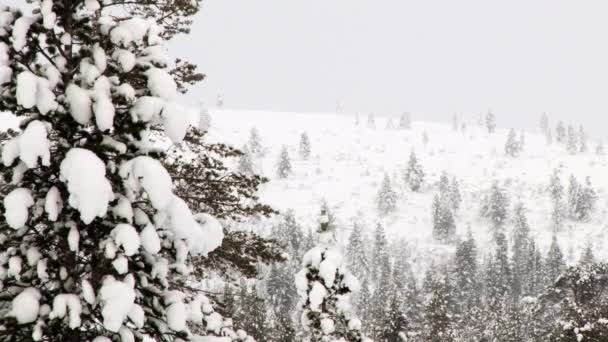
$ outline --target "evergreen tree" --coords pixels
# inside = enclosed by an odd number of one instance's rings
[[[302,269],[296,276],[296,285],[300,298],[300,306],[303,310],[302,317],[302,322],[309,341],[314,342],[341,340],[346,342],[351,341],[361,342],[370,341],[361,332],[361,322],[355,316],[350,306],[350,294],[359,288],[357,279],[349,273],[341,262],[342,258],[338,251],[331,246],[334,233],[329,222],[328,213],[322,210],[320,217],[320,223],[318,231],[320,237],[318,246],[310,250],[304,255]]]
[[[358,223],[355,223],[351,234],[348,241],[347,250],[347,258],[349,262],[349,267],[358,278],[361,279],[368,275],[369,269],[369,264],[363,240],[362,226]]]
[[[605,153],[603,142],[601,140],[597,143],[595,151],[596,155],[601,156],[603,156]]]
[[[591,242],[586,243],[586,244],[579,261],[579,265],[584,266],[593,265],[596,261],[593,251],[593,246]]]
[[[579,198],[580,192],[580,188],[577,180],[575,176],[571,174],[569,179],[568,198],[568,211],[570,216],[573,217],[576,215],[575,212],[578,205]]]
[[[566,265],[564,259],[563,254],[559,245],[555,234],[553,234],[552,241],[547,255],[545,267],[546,282],[549,284],[553,284],[558,277],[565,271]]]
[[[530,252],[529,252],[532,242],[530,236],[530,229],[526,215],[526,209],[523,203],[521,202],[515,205],[514,212],[513,246],[512,254],[513,276],[513,296],[516,302],[518,302],[521,296],[530,295],[527,291],[526,285],[530,282],[528,270]]]
[[[237,169],[240,173],[245,174],[254,174],[255,172],[251,153],[248,148],[245,144],[242,151],[242,155],[240,156],[238,165]]]
[[[407,318],[402,310],[402,302],[398,296],[394,295],[390,298],[388,306],[386,309],[385,320],[382,324],[382,330],[378,336],[378,341],[395,342],[400,342],[407,341],[407,333],[409,330],[409,326]]]
[[[553,205],[551,220],[555,231],[561,229],[564,219],[566,215],[566,206],[563,199],[564,195],[564,189],[559,176],[559,170],[555,169],[551,177],[550,182],[548,189],[549,190]]]
[[[255,287],[250,289],[246,289],[241,298],[239,306],[243,310],[243,314],[239,319],[237,327],[245,331],[254,338],[259,341],[265,341],[269,339],[270,325],[268,318],[269,315],[264,297],[258,294],[258,290]]]
[[[425,308],[425,323],[424,340],[431,342],[446,342],[453,341],[453,323],[451,317],[451,309],[450,286],[448,277],[444,274],[443,276],[436,276],[437,279],[429,282],[429,298],[426,303]]]
[[[540,127],[542,132],[545,133],[550,130],[549,129],[550,125],[549,124],[549,119],[546,113],[543,113],[541,116],[540,123]]]
[[[505,154],[508,156],[513,157],[517,157],[519,152],[519,143],[517,140],[516,133],[514,129],[510,129],[507,140],[505,144]]]
[[[215,216],[231,216],[231,210],[199,204],[206,211],[195,215],[177,192],[192,185],[174,184],[172,177],[176,165],[184,165],[183,154],[168,162],[153,141],[164,140],[177,146],[196,135],[188,127],[196,123],[185,119],[187,111],[174,101],[189,86],[203,79],[194,65],[180,59],[170,67],[164,52],[164,42],[179,33],[188,32],[192,17],[198,12],[200,1],[174,2],[115,2],[46,0],[30,3],[25,11],[5,6],[0,7],[0,66],[2,77],[0,88],[0,112],[10,112],[23,119],[20,134],[3,145],[1,171],[4,179],[12,178],[11,185],[2,189],[4,219],[0,224],[0,268],[2,272],[0,283],[0,341],[132,341],[145,335],[157,341],[190,340],[197,326],[208,335],[226,328],[219,313],[215,312],[206,296],[185,286],[198,258],[219,259],[214,252],[226,241],[222,226]],[[201,146],[203,153],[194,163],[197,167],[207,161],[220,161],[208,168],[212,173],[224,170],[223,157],[239,155],[237,151],[218,144]],[[250,177],[243,177],[250,183],[233,186],[219,180],[206,194],[215,199],[216,194],[242,189],[235,201],[252,198],[258,183]],[[210,181],[193,187],[210,187]],[[237,204],[234,211],[245,209]]]
[[[577,153],[579,149],[578,146],[578,136],[575,131],[575,130],[572,125],[568,125],[566,147],[568,152],[573,155]]]
[[[459,126],[459,119],[457,114],[455,112],[452,117],[452,130],[456,132],[458,132]]]
[[[369,323],[370,323],[368,331],[373,339],[384,341],[383,337],[392,333],[389,322],[389,308],[391,297],[393,291],[391,279],[391,273],[390,264],[388,267],[384,267],[377,280],[377,286],[371,298],[369,310]]]
[[[370,129],[376,129],[375,115],[372,113],[371,112],[368,116],[367,121],[367,127]]]
[[[423,131],[422,137],[422,141],[425,147],[428,145],[429,141],[429,137],[427,131]]]
[[[357,126],[357,128],[360,124],[360,114],[358,113],[356,113],[355,118],[355,126]]]
[[[253,155],[260,156],[263,154],[263,148],[261,138],[257,129],[257,128],[253,127],[250,131],[250,135],[249,137],[248,144],[249,150]]]
[[[377,289],[381,276],[390,274],[390,258],[388,250],[388,243],[383,226],[378,223],[374,232],[374,245],[372,256],[371,265],[371,277],[374,281],[374,285]]]
[[[441,242],[446,243],[453,241],[456,229],[454,217],[449,203],[446,199],[442,198],[438,195],[435,195],[432,206],[433,236],[435,239]]]
[[[303,132],[300,139],[299,150],[300,157],[304,160],[308,160],[310,156],[311,152],[311,146],[309,138],[307,133]]]
[[[556,128],[556,141],[559,143],[566,143],[566,130],[563,122],[560,120],[557,125]]]
[[[521,153],[524,151],[525,147],[525,133],[522,129],[520,132],[518,146],[518,152]]]
[[[279,264],[272,265],[266,286],[269,300],[268,301],[273,312],[273,320],[271,320],[273,326],[271,332],[273,341],[289,342],[295,340],[295,330],[291,316],[293,310],[297,301],[297,292],[292,282],[292,275],[294,271],[290,265],[285,263],[278,265]]]
[[[412,150],[409,157],[408,164],[405,174],[405,181],[409,186],[412,191],[419,191],[421,186],[424,181],[424,177],[425,175],[421,165],[418,160],[414,151]]]
[[[505,190],[500,187],[497,181],[495,181],[483,202],[481,213],[483,217],[488,218],[492,223],[495,230],[502,227],[507,217],[507,211],[509,204],[509,198]]]
[[[579,128],[578,136],[579,142],[579,152],[584,153],[588,151],[588,140],[587,135],[582,125],[580,125]]]
[[[473,312],[475,308],[479,305],[479,290],[477,258],[477,248],[475,240],[469,227],[467,233],[466,239],[458,242],[454,258],[454,272],[455,298],[458,308],[458,312],[461,316],[462,321],[460,325],[472,325],[470,318],[467,314]]]
[[[390,179],[389,174],[385,173],[382,183],[377,195],[376,201],[378,210],[381,215],[387,215],[394,212],[396,210],[397,200],[397,193],[393,190]]]
[[[462,197],[460,191],[459,184],[455,176],[454,175],[450,184],[449,191],[449,197],[452,209],[455,213],[460,207],[460,205],[462,201]]]
[[[200,105],[200,114],[198,127],[201,132],[205,132],[209,131],[210,128],[212,123],[212,119],[208,109],[202,102]]]
[[[587,177],[584,186],[579,185],[576,203],[576,205],[573,209],[574,219],[581,221],[586,221],[590,218],[591,214],[595,207],[598,197],[597,193],[593,188],[589,177]]]
[[[406,112],[404,112],[401,116],[399,122],[399,128],[402,129],[410,129],[411,127],[411,117],[410,113]]]
[[[545,134],[545,137],[547,145],[551,145],[553,142],[553,135],[551,130],[549,129],[548,129]]]
[[[220,109],[223,108],[224,104],[224,99],[222,94],[218,94],[216,98],[216,107]]]
[[[496,126],[496,118],[494,114],[490,111],[486,114],[485,121],[486,127],[489,133],[491,134],[495,132]]]
[[[278,162],[277,163],[277,176],[280,178],[287,178],[291,173],[292,175],[292,166],[288,151],[287,146],[284,145],[281,150],[281,151]]]
[[[438,185],[439,194],[441,198],[449,198],[450,196],[450,183],[449,176],[446,171],[443,171],[440,177]]]
[[[388,130],[394,130],[395,128],[395,126],[392,118],[388,118],[386,124],[385,129]]]

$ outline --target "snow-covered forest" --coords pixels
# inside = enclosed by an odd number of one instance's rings
[[[557,120],[545,113],[533,118],[535,129],[522,130],[505,127],[503,118],[494,112],[454,115],[449,123],[431,122],[413,113],[297,113],[232,110],[220,96],[213,106],[190,106],[183,98],[193,85],[204,80],[203,71],[166,48],[175,36],[187,37],[201,1],[34,0],[0,7],[0,194],[0,342],[42,341],[141,342],[291,342],[608,341],[606,223],[608,162],[601,140],[593,138],[582,124]]]

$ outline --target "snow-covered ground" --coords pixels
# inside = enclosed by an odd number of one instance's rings
[[[439,259],[452,253],[453,247],[439,244],[432,239],[431,206],[441,172],[445,170],[459,179],[463,202],[457,217],[457,233],[463,235],[470,224],[483,254],[492,247],[488,221],[479,218],[481,195],[496,179],[505,186],[511,196],[511,205],[521,200],[527,205],[532,234],[543,253],[547,252],[551,239],[550,221],[552,205],[546,189],[553,170],[560,167],[563,186],[567,190],[569,176],[572,172],[581,182],[589,175],[600,199],[591,221],[587,223],[566,222],[566,228],[558,234],[558,240],[569,263],[576,262],[584,245],[592,241],[597,258],[604,260],[608,257],[608,249],[604,248],[605,242],[606,198],[608,187],[608,159],[595,155],[595,142],[589,141],[589,152],[570,156],[564,146],[556,143],[548,146],[544,136],[537,132],[525,132],[525,151],[516,159],[504,155],[504,146],[508,133],[508,129],[499,129],[493,134],[488,134],[486,128],[468,122],[465,134],[453,131],[450,124],[433,123],[414,120],[411,130],[385,130],[387,117],[376,116],[376,130],[367,128],[367,116],[361,116],[361,125],[355,126],[355,117],[350,115],[212,110],[212,126],[208,139],[228,143],[240,148],[246,144],[252,127],[257,127],[267,153],[257,160],[258,171],[272,180],[262,188],[261,199],[280,210],[294,209],[299,221],[310,227],[314,227],[321,202],[324,198],[334,210],[341,227],[347,235],[352,226],[351,222],[357,217],[365,222],[370,235],[378,222],[383,223],[391,239],[404,238],[410,246],[412,258],[419,258],[427,265],[429,259]],[[386,217],[379,217],[375,200],[384,172],[389,174],[400,196],[396,213]],[[414,193],[405,187],[402,174],[412,148],[415,152],[426,173],[425,185],[420,193]],[[276,177],[276,165],[282,145],[288,146],[294,169],[293,175],[286,179]],[[307,132],[311,140],[312,156],[307,162],[297,156],[301,132]],[[428,133],[429,143],[425,147],[422,137],[424,132]],[[393,117],[396,124],[399,118]]]

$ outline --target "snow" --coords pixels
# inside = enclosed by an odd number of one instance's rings
[[[87,91],[81,88],[73,83],[70,83],[66,89],[66,101],[68,104],[70,109],[70,113],[76,122],[82,125],[86,125],[90,123],[92,115],[91,99]]]
[[[128,314],[128,317],[135,326],[139,328],[143,327],[143,326],[145,322],[145,313],[142,307],[136,304],[134,304]]]
[[[322,319],[321,320],[321,330],[322,330],[324,334],[329,334],[333,333],[335,329],[335,325],[334,321],[330,318],[324,318]]]
[[[122,72],[127,73],[131,71],[134,67],[136,62],[135,55],[129,51],[124,49],[116,49],[112,55],[112,59],[118,62]]]
[[[160,239],[156,230],[152,224],[148,224],[142,231],[140,235],[141,244],[145,251],[151,254],[157,254],[161,249],[161,243]]]
[[[52,4],[53,4],[52,0],[43,0],[40,7],[40,11],[43,17],[43,25],[45,29],[49,30],[53,28],[55,24],[56,20],[56,15],[52,10]]]
[[[68,326],[72,329],[78,328],[81,324],[81,319],[82,307],[80,299],[77,295],[71,294],[60,294],[54,297],[53,304],[53,310],[49,313],[49,318],[52,319],[58,318],[61,319],[68,315]]]
[[[102,287],[99,292],[99,298],[101,302],[104,327],[108,330],[114,332],[118,332],[124,321],[134,306],[135,292],[131,286],[123,282],[117,280],[110,276],[109,276],[104,279]]]
[[[165,296],[164,300],[167,307],[166,311],[167,323],[170,329],[177,331],[182,331],[186,329],[186,323],[188,315],[187,309],[183,301],[183,294],[178,291],[169,291]]]
[[[115,217],[125,219],[131,224],[133,220],[133,209],[130,202],[127,198],[119,194],[117,195],[118,199],[117,204],[112,208],[112,212]]]
[[[4,146],[2,158],[5,166],[11,165],[17,157],[24,162],[28,169],[36,167],[40,158],[42,165],[46,166],[50,165],[50,143],[47,137],[47,129],[44,123],[37,120],[31,121],[21,135],[12,139]]]
[[[124,83],[114,88],[116,94],[117,94],[121,96],[126,100],[130,102],[134,100],[135,100],[135,91],[131,85],[127,83]]]
[[[319,274],[323,280],[326,287],[330,288],[333,286],[338,268],[340,267],[342,260],[341,255],[337,252],[330,249],[325,251],[324,256],[324,260],[320,263],[319,268]]]
[[[59,191],[57,187],[54,186],[50,188],[45,197],[45,212],[47,213],[49,220],[53,222],[57,220],[58,216],[61,211],[63,206],[63,202]]]
[[[319,281],[313,281],[312,288],[309,294],[310,308],[313,311],[320,311],[320,305],[324,302],[325,297],[328,293],[325,287]]]
[[[94,290],[92,286],[88,280],[84,279],[83,279],[81,284],[82,286],[82,294],[83,298],[88,304],[92,305],[96,302]]]
[[[138,234],[134,227],[128,224],[119,224],[111,231],[111,235],[116,245],[123,248],[124,252],[126,256],[131,256],[136,254],[141,244],[141,242]]]
[[[40,259],[41,258],[41,254],[38,248],[34,247],[30,247],[27,251],[26,255],[27,263],[30,267],[36,265]]]
[[[34,107],[36,104],[36,92],[32,90],[37,88],[38,77],[30,71],[22,71],[17,77],[17,90],[16,95],[17,99],[17,103],[27,109]]]
[[[112,263],[112,265],[117,272],[118,274],[123,275],[127,273],[128,271],[128,260],[127,258],[123,256],[118,256]]]
[[[193,216],[199,225],[203,236],[204,234],[204,240],[200,242],[201,246],[190,246],[191,251],[199,254],[205,256],[220,246],[221,246],[224,236],[223,228],[219,221],[214,217],[205,213],[200,213]]]
[[[9,226],[14,229],[19,229],[25,226],[29,216],[28,209],[35,204],[30,190],[26,188],[18,188],[13,190],[4,198],[5,216],[6,221]]]
[[[92,11],[96,11],[100,9],[100,5],[98,1],[96,0],[85,0],[84,3],[87,10]]]
[[[14,298],[12,302],[11,309],[8,315],[16,318],[17,322],[20,324],[28,324],[36,321],[38,317],[39,309],[40,305],[39,301],[41,298],[40,292],[34,288],[30,287],[25,289]]]
[[[86,224],[91,223],[95,217],[102,217],[106,215],[109,203],[114,197],[110,183],[105,177],[105,163],[89,150],[80,148],[72,148],[66,155],[60,166],[60,170],[61,180],[67,183],[67,187],[70,194],[69,201],[70,206],[76,209],[80,212],[81,220]]]
[[[25,47],[27,43],[26,38],[31,25],[38,20],[38,16],[22,16],[15,21],[13,28],[13,48],[17,51],[21,51]]]
[[[155,96],[169,101],[174,99],[177,95],[177,86],[174,79],[169,73],[164,70],[159,68],[151,67],[144,73],[147,78],[147,86],[152,96]]]
[[[162,164],[156,159],[146,156],[139,156],[125,162],[121,165],[119,173],[123,180],[125,186],[130,192],[130,197],[132,201],[142,189],[146,192],[154,208],[161,210],[165,209],[169,204],[173,198],[172,187],[173,187],[171,178],[169,174]]]
[[[189,108],[171,102],[166,104],[161,112],[160,116],[162,120],[165,134],[169,137],[169,139],[175,143],[181,142],[185,136],[189,127],[196,125],[199,116]]]
[[[92,55],[94,63],[98,70],[102,73],[104,72],[107,66],[107,59],[106,54],[103,48],[100,47],[98,43],[97,43],[93,46],[92,51]]]
[[[77,252],[79,248],[79,244],[80,236],[78,229],[74,226],[72,226],[68,234],[68,244],[70,251],[72,251]]]
[[[109,96],[101,92],[96,92],[93,97],[93,111],[95,115],[95,122],[99,130],[104,131],[113,128],[113,122],[115,114],[114,106]]]
[[[140,121],[147,122],[159,117],[162,110],[164,109],[165,101],[157,97],[149,96],[143,96],[138,98],[133,106],[130,111],[133,121],[136,122]]]
[[[9,265],[8,272],[5,274],[10,277],[14,277],[16,280],[20,280],[20,276],[22,269],[22,261],[21,257],[17,256],[13,256],[9,258]]]

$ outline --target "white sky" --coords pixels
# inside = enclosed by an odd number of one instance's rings
[[[546,111],[550,116],[584,124],[599,135],[608,113],[608,0],[281,0],[205,0],[200,14],[195,19],[192,35],[178,38],[172,45],[177,54],[196,62],[208,78],[190,94],[192,100],[202,97],[213,104],[218,93],[224,94],[226,106],[234,108],[297,111],[334,111],[338,99],[347,111],[386,113],[412,112],[415,118],[431,120],[448,120],[454,111],[472,117],[491,108],[497,114],[500,126],[536,127],[541,112]]]

